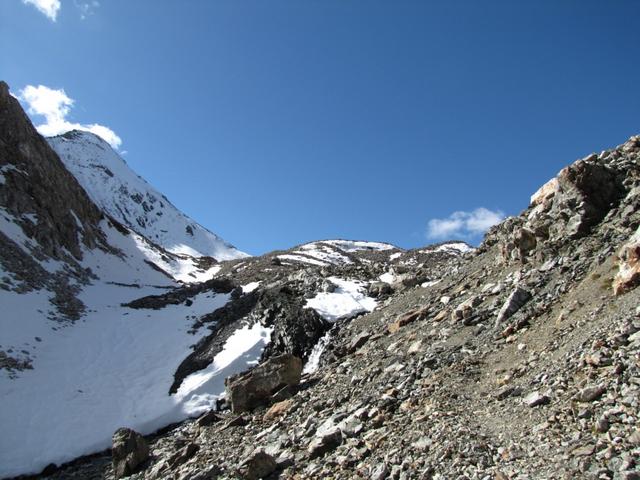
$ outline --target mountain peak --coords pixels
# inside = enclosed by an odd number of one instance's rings
[[[67,168],[78,180],[95,203],[116,220],[170,252],[181,255],[185,254],[194,257],[208,256],[220,261],[246,257],[246,255],[178,210],[167,198],[129,168],[125,160],[103,139],[91,132],[73,130],[62,135],[48,138],[49,145],[57,152]]]

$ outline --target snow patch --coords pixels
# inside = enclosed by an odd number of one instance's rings
[[[122,307],[122,302],[162,291],[151,287],[137,288],[108,284],[97,284],[85,289],[79,298],[92,309],[84,320],[64,329],[44,317],[46,295],[38,291],[23,297],[0,291],[3,306],[10,304],[14,315],[2,315],[3,345],[31,343],[36,336],[41,339],[32,357],[34,369],[21,372],[18,378],[12,379],[0,372],[0,421],[4,434],[0,438],[0,477],[39,471],[50,463],[62,463],[109,447],[113,431],[124,425],[148,434],[168,424],[183,420],[203,405],[199,390],[183,389],[180,396],[168,396],[175,370],[193,345],[208,332],[189,333],[195,319],[225,305],[230,295],[205,293],[194,296],[192,306],[172,305],[153,312]]]
[[[321,261],[313,258],[309,258],[301,255],[287,254],[279,255],[278,256],[279,259],[292,261],[306,263],[318,266],[327,266],[328,264],[327,262]]]
[[[369,312],[374,310],[377,305],[375,299],[367,296],[364,292],[365,283],[357,280],[346,280],[335,277],[329,277],[329,280],[337,286],[335,292],[320,292],[314,297],[307,300],[305,308],[312,308],[317,312],[326,320],[330,322],[334,322],[341,318],[347,318],[363,312]]]
[[[259,286],[261,282],[260,281],[256,281],[248,284],[244,285],[241,287],[244,294],[250,293],[257,289]]]
[[[396,279],[395,275],[391,272],[387,272],[379,276],[379,280],[385,283],[392,284],[394,283]]]
[[[475,251],[476,249],[463,242],[453,242],[449,243],[443,244],[433,248],[423,249],[418,252],[421,253],[436,253],[441,252],[462,254]]]
[[[200,415],[214,406],[217,399],[223,397],[225,393],[225,378],[244,371],[258,364],[263,351],[270,341],[273,328],[267,328],[257,322],[251,326],[245,326],[235,331],[226,341],[222,351],[215,356],[211,365],[204,369],[194,373],[185,378],[176,394],[179,403],[183,404],[183,412],[190,416]]]
[[[319,366],[319,362],[322,355],[331,338],[331,334],[329,330],[322,336],[313,348],[311,352],[305,365],[302,374],[308,374],[313,373],[318,370]]]
[[[367,250],[374,251],[381,251],[393,249],[398,248],[393,245],[387,243],[377,242],[360,241],[340,240],[329,240],[322,242],[329,244],[334,245],[343,250],[347,252],[351,252]]]

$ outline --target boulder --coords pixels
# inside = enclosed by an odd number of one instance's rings
[[[626,292],[636,287],[640,282],[640,227],[622,248],[618,255],[619,262],[618,263],[619,270],[613,281],[613,291],[616,296]]]
[[[264,421],[269,421],[283,415],[288,411],[289,411],[294,404],[294,400],[288,399],[290,400],[285,400],[274,404],[268,409],[263,418]]]
[[[497,320],[499,323],[508,318],[518,311],[531,297],[531,294],[526,290],[518,286],[511,292],[511,293],[501,308],[498,314]]]
[[[413,322],[417,320],[421,320],[427,317],[429,311],[427,307],[416,309],[405,313],[398,316],[394,322],[388,325],[388,329],[389,333],[393,333],[397,332],[400,328]]]
[[[129,476],[138,471],[143,464],[149,459],[149,448],[147,443],[142,435],[129,428],[120,428],[113,434],[112,441],[112,459],[114,474],[115,478],[121,478]]]
[[[277,462],[272,456],[260,449],[257,449],[242,461],[239,466],[238,470],[240,477],[246,480],[257,480],[266,477],[275,471],[277,467]]]
[[[469,318],[473,315],[475,307],[482,303],[482,298],[478,296],[475,296],[470,298],[463,302],[455,308],[451,314],[451,318],[455,321],[462,320]]]
[[[226,389],[226,397],[230,400],[232,412],[241,412],[248,411],[262,404],[267,403],[273,394],[286,386],[296,386],[300,382],[303,365],[301,359],[291,354],[286,354],[273,357],[246,373],[225,379]]]
[[[384,282],[379,281],[377,282],[373,282],[368,288],[368,294],[376,298],[384,295],[388,295],[393,293],[393,289],[390,284]]]
[[[552,218],[556,219],[552,226],[551,237],[561,241],[570,238],[580,238],[590,233],[592,227],[599,223],[611,209],[618,205],[624,194],[625,190],[615,172],[596,162],[591,157],[579,161],[561,170],[558,176],[558,190],[553,200],[553,204],[549,213]]]
[[[318,434],[315,439],[311,441],[308,447],[309,457],[311,460],[322,456],[326,453],[333,450],[342,443],[342,436],[341,431],[337,428],[336,428],[325,433],[320,436]]]

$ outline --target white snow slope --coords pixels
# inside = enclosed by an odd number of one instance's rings
[[[172,253],[189,255],[195,257],[210,256],[220,261],[246,257],[248,255],[240,251],[181,212],[164,196],[131,170],[124,160],[101,138],[89,132],[72,131],[65,134],[47,139],[50,145],[57,153],[67,168],[75,177],[97,206],[128,227]]]
[[[59,315],[50,301],[53,293],[43,289],[21,294],[0,289],[0,302],[4,313],[0,317],[0,349],[24,361],[30,361],[33,369],[12,372],[0,368],[0,478],[38,472],[51,463],[59,464],[110,447],[112,433],[121,426],[127,426],[147,434],[167,425],[201,413],[211,408],[224,391],[224,378],[244,370],[257,362],[272,332],[259,324],[247,325],[234,332],[208,370],[187,376],[176,395],[168,395],[174,373],[181,362],[192,351],[190,347],[210,332],[204,328],[194,334],[188,332],[198,318],[223,306],[230,298],[227,294],[203,293],[192,298],[193,304],[170,305],[160,310],[141,310],[128,308],[121,305],[143,296],[162,293],[177,284],[147,263],[154,250],[147,249],[144,238],[134,234],[124,235],[103,220],[101,226],[110,244],[123,252],[123,258],[98,250],[84,249],[82,266],[91,269],[99,278],[83,288],[78,297],[88,307],[84,316],[73,324],[64,319],[57,321]],[[32,242],[6,212],[0,209],[0,229],[28,252]],[[41,265],[51,272],[65,270],[65,262],[42,260]],[[0,266],[0,278],[12,275]]]

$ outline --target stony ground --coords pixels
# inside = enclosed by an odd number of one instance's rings
[[[134,479],[170,479],[259,478],[264,467],[268,478],[403,479],[640,479],[640,308],[638,282],[640,206],[640,138],[635,138],[617,148],[574,163],[535,196],[529,209],[490,231],[479,251],[438,264],[439,283],[397,286],[377,310],[335,327],[319,370],[304,377],[291,397],[240,415],[224,411],[177,425],[149,439],[151,457]],[[115,478],[108,451],[52,472],[48,478]]]

